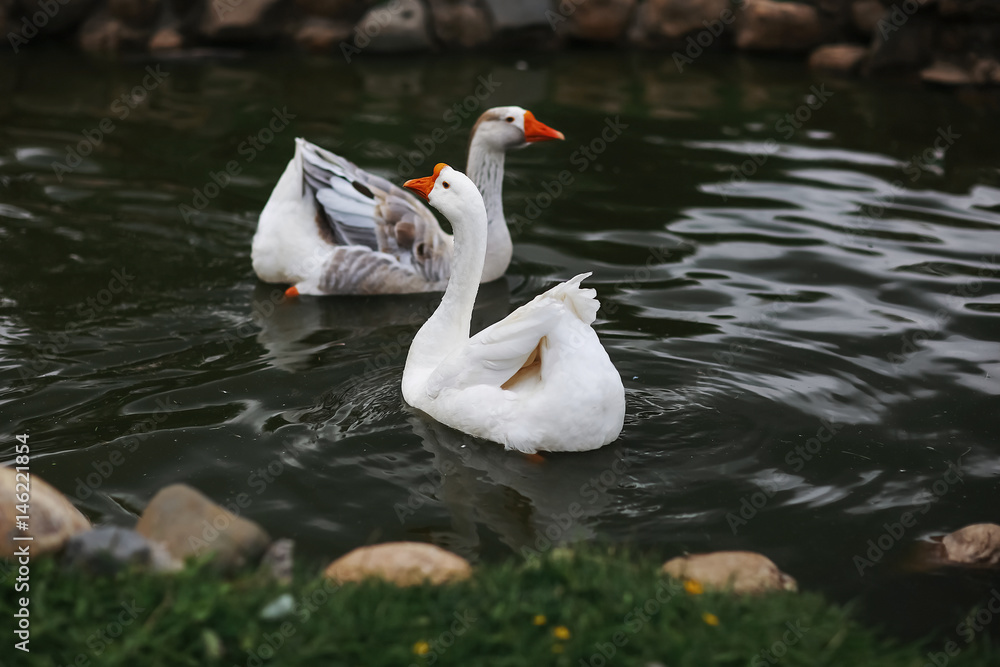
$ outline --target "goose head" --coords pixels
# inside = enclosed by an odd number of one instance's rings
[[[486,213],[482,196],[475,183],[464,174],[443,163],[437,163],[431,176],[409,180],[404,183],[404,187],[419,195],[438,210],[454,225],[480,219],[485,227]]]
[[[480,116],[473,128],[470,141],[480,142],[487,147],[495,151],[502,152],[514,148],[520,148],[536,142],[565,138],[562,133],[538,121],[531,112],[517,106],[492,107]]]

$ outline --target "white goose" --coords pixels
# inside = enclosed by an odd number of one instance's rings
[[[440,305],[415,336],[410,347],[402,378],[402,395],[408,403],[446,425],[522,452],[593,450],[614,441],[622,431],[625,409],[624,389],[618,373],[591,325],[599,308],[595,290],[579,288],[587,272],[545,292],[504,319],[469,338],[470,321],[487,250],[488,217],[486,207],[473,181],[445,164],[436,165],[433,176],[407,181],[404,186],[423,196],[450,221],[455,232],[452,273]]]
[[[263,282],[291,284],[288,294],[382,294],[442,291],[447,283],[452,261],[452,237],[442,230],[432,212],[415,197],[381,177],[365,172],[349,161],[299,138],[293,157],[261,213],[252,246],[252,259],[255,272]],[[501,196],[505,151],[534,142],[564,138],[563,134],[537,121],[531,112],[515,106],[491,108],[480,116],[471,133],[467,167],[485,199],[489,216],[486,260],[481,280],[488,283],[504,275],[512,255],[512,242],[504,216]]]

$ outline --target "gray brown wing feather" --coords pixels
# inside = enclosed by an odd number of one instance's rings
[[[302,145],[304,185],[312,190],[325,215],[336,243],[346,246],[361,246],[393,256],[403,266],[411,266],[422,274],[427,281],[435,282],[447,277],[450,269],[450,243],[431,212],[412,194],[381,177],[364,171],[346,159],[303,140]]]

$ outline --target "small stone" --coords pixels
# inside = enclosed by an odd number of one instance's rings
[[[624,37],[636,5],[636,0],[587,0],[576,6],[575,11],[569,15],[567,25],[559,24],[559,30],[576,39],[597,42],[617,42]]]
[[[985,84],[1000,84],[1000,62],[992,58],[979,58],[972,67],[972,77],[976,83]]]
[[[723,26],[726,30],[733,23],[735,14],[729,0],[648,0],[639,5],[635,24],[629,35],[631,41],[644,45],[657,45],[666,41],[679,46],[683,37],[706,30],[706,24]]]
[[[292,584],[294,559],[294,540],[282,538],[273,542],[268,548],[261,561],[261,568],[277,581],[285,585]]]
[[[820,43],[822,35],[818,12],[815,7],[797,2],[775,2],[771,0],[754,0],[742,11],[736,33],[736,45],[739,49],[762,51],[800,51],[812,49]]]
[[[471,574],[471,565],[463,558],[430,544],[410,542],[397,542],[358,548],[333,562],[325,571],[325,576],[340,583],[361,581],[368,578],[380,578],[400,586],[418,585],[426,582],[436,585],[467,579]]]
[[[971,85],[974,81],[972,75],[969,71],[959,66],[954,64],[937,61],[927,68],[921,70],[920,75],[921,79],[926,82],[941,85],[954,86]]]
[[[176,28],[170,27],[165,27],[156,31],[151,38],[148,47],[150,51],[166,51],[179,49],[184,45],[184,37]]]
[[[811,68],[847,74],[857,72],[868,55],[868,49],[863,46],[852,44],[833,44],[819,47],[811,54],[809,62]]]
[[[64,565],[81,569],[93,574],[102,575],[111,575],[127,567],[148,567],[155,571],[175,571],[181,568],[181,563],[170,556],[162,545],[151,542],[135,531],[116,526],[102,526],[75,535],[68,540],[65,547],[63,558]]]
[[[661,569],[664,573],[678,579],[689,579],[697,581],[705,587],[726,590],[739,594],[754,594],[777,590],[797,591],[797,583],[792,577],[780,571],[770,559],[758,553],[742,551],[726,551],[678,557],[666,562]]]
[[[59,551],[70,537],[92,528],[89,520],[61,493],[35,474],[18,473],[14,468],[0,467],[0,517],[0,557],[12,557],[17,549],[25,544],[30,545],[30,550],[33,555]],[[26,481],[30,495],[27,512],[21,512],[16,506],[17,495],[25,492]],[[18,516],[27,516],[27,532],[17,528]],[[13,537],[33,537],[31,541],[15,541]]]
[[[942,541],[948,562],[993,567],[1000,565],[1000,525],[986,523],[967,526],[944,537]]]
[[[362,17],[355,30],[355,46],[360,49],[369,49],[375,52],[400,52],[429,50],[433,45],[428,26],[428,16],[424,5],[418,0],[399,0],[398,3],[373,8]]]
[[[256,523],[235,515],[214,503],[193,488],[182,484],[175,484],[160,490],[149,503],[139,520],[135,530],[149,539],[163,544],[172,557],[182,560],[214,551],[214,563],[223,571],[232,571],[258,561],[270,543],[269,535]]]
[[[470,0],[431,0],[431,10],[433,18],[435,35],[445,44],[458,46],[464,48],[472,48],[487,43],[492,39],[493,33],[488,16],[480,7]]]
[[[879,21],[886,15],[886,8],[877,0],[855,0],[851,6],[851,17],[856,28],[865,35],[871,35],[875,30]]]
[[[269,603],[262,609],[258,615],[260,619],[271,621],[278,620],[293,613],[295,608],[295,598],[289,593],[284,593]]]
[[[336,49],[338,45],[351,39],[353,26],[345,22],[337,22],[325,18],[311,17],[303,22],[296,31],[294,37],[295,42],[306,52],[316,54],[327,53]]]

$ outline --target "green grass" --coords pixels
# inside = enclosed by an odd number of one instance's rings
[[[848,611],[812,593],[778,593],[752,598],[715,593],[689,594],[675,581],[658,576],[656,561],[619,553],[558,554],[537,561],[479,566],[471,581],[448,586],[401,589],[376,581],[337,588],[312,575],[285,587],[252,573],[228,581],[202,565],[169,577],[130,573],[107,579],[61,570],[50,560],[38,559],[31,564],[31,656],[11,650],[12,635],[5,633],[0,656],[17,654],[12,664],[123,667],[167,665],[286,666],[392,665],[535,666],[662,665],[668,667],[724,665],[924,666],[927,648],[894,644],[853,620]],[[996,650],[981,642],[966,647],[949,665],[998,665]],[[289,615],[272,621],[260,618],[261,609],[287,592],[295,603]],[[10,619],[15,610],[15,598],[9,578],[0,597],[0,618]],[[429,651],[421,657],[414,652],[423,641]],[[546,617],[543,625],[534,624],[538,615]]]

